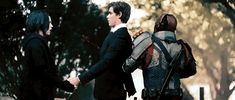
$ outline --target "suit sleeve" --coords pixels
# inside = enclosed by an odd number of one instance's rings
[[[33,39],[30,45],[29,43],[29,52],[30,56],[29,60],[31,61],[33,67],[32,70],[34,76],[32,77],[37,78],[43,80],[47,80],[49,82],[53,82],[51,83],[47,83],[50,84],[57,85],[55,86],[64,90],[72,92],[74,90],[74,86],[72,85],[67,81],[62,81],[59,77],[57,73],[57,70],[54,64],[49,64],[46,58],[48,57],[46,56],[52,56],[50,55],[45,55],[46,49],[45,45],[38,39],[34,39],[34,41]]]
[[[127,35],[125,34],[117,34],[115,38],[113,39],[111,45],[106,49],[108,49],[107,52],[105,52],[104,56],[94,65],[90,68],[90,70],[80,75],[79,78],[82,84],[85,84],[96,77],[100,75],[105,71],[107,70],[107,68],[113,64],[113,62],[117,61],[119,57],[126,48],[127,43],[126,45]]]

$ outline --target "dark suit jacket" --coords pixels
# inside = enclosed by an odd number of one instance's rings
[[[125,84],[125,86],[127,90],[129,95],[133,95],[136,92],[134,86],[132,79],[131,74],[127,74],[122,71],[122,65],[127,58],[131,54],[132,50],[132,43],[131,38],[126,27],[125,29],[124,27],[119,29],[113,33],[109,33],[102,45],[100,52],[100,58],[98,62],[89,69],[89,71],[84,73],[79,76],[81,83],[84,84],[95,78],[96,78],[95,85],[94,95],[96,99],[107,100],[122,100],[126,98],[126,90],[125,90],[123,85]]]
[[[54,96],[56,91],[56,87],[58,87],[67,91],[73,91],[74,87],[74,86],[69,83],[68,81],[61,81],[57,74],[57,68],[54,63],[54,59],[53,59],[46,42],[43,38],[43,37],[36,33],[32,33],[24,39],[23,44],[23,48],[25,52],[25,53],[22,76],[22,81],[20,87],[20,93],[19,100],[54,100]]]

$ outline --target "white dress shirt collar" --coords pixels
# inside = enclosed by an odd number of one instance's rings
[[[114,32],[120,28],[125,27],[127,27],[127,24],[126,23],[122,23],[118,25],[112,28],[111,27],[111,32]]]

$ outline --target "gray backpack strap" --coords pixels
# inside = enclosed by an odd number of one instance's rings
[[[144,32],[136,38],[133,42],[134,46],[131,56],[134,60],[137,60],[148,47],[152,44],[152,40],[151,37],[152,37],[151,33],[147,32]]]

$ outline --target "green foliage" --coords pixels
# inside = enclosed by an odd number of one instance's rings
[[[10,1],[8,1],[4,0],[6,1],[0,1],[7,4],[8,4],[8,6],[4,5],[0,6],[0,54],[0,95],[7,95],[16,98],[17,91],[19,82],[19,77],[20,73],[22,56],[20,50],[20,44],[22,35],[24,35],[24,31],[21,29],[25,26],[24,23],[25,17],[22,13],[21,9],[19,5],[14,5],[18,3]]]
[[[79,67],[85,68],[94,63],[96,59],[99,48],[104,38],[108,32],[109,28],[104,13],[99,9],[97,5],[91,3],[87,0],[72,0],[69,2],[63,2],[63,0],[23,0],[23,5],[19,4],[15,6],[8,7],[0,5],[0,56],[0,96],[4,95],[12,97],[16,99],[17,97],[17,91],[19,86],[20,80],[20,74],[22,70],[22,51],[21,42],[25,33],[25,19],[27,15],[27,10],[41,9],[45,7],[49,13],[52,19],[53,26],[53,31],[50,37],[48,37],[50,44],[50,48],[55,59],[56,64],[59,70],[59,74],[61,77],[70,73],[72,69],[76,69]],[[80,62],[75,63],[79,58]],[[13,3],[17,4],[17,0]],[[34,6],[36,2],[37,6]]]
[[[53,26],[53,31],[50,37],[47,38],[51,41],[49,45],[55,59],[55,62],[58,67],[60,76],[68,75],[71,70],[79,68],[86,68],[96,62],[99,48],[109,30],[105,13],[100,10],[97,5],[93,4],[88,0],[70,0],[70,2],[62,2],[67,0],[23,0],[23,4],[17,4],[17,0],[1,0],[0,3],[0,95],[5,95],[10,96],[16,99],[18,86],[20,81],[20,73],[22,69],[22,51],[21,42],[25,33],[25,19],[29,12],[35,9],[41,9],[45,7],[52,19]],[[128,0],[135,6],[133,7],[145,10],[148,14],[138,21],[141,23],[137,28],[147,28],[143,30],[153,31],[152,30],[156,17],[163,13],[167,12],[176,15],[179,23],[177,29],[177,33],[179,33],[179,37],[185,39],[192,47],[198,63],[199,69],[206,73],[202,73],[202,76],[207,76],[209,82],[211,91],[217,95],[216,99],[227,99],[234,90],[235,88],[230,89],[228,88],[234,79],[234,69],[235,71],[234,62],[234,37],[235,15],[234,0]],[[205,78],[194,78],[191,83],[196,81]],[[135,26],[134,24],[129,26],[131,27]],[[63,90],[60,94],[64,94]]]

